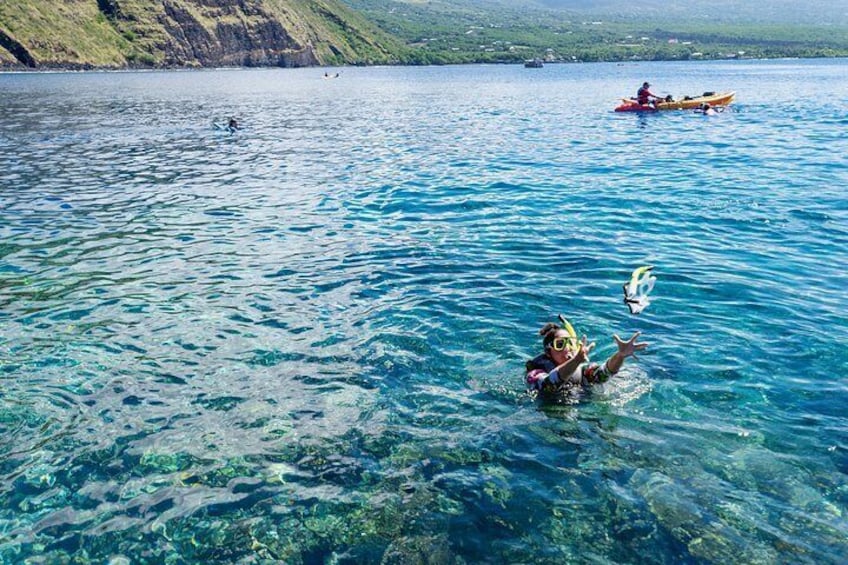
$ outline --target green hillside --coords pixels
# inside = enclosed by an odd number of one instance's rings
[[[811,0],[815,13],[804,19],[783,0],[767,0],[755,10],[736,0],[723,0],[723,11],[710,13],[708,0],[681,2],[646,1],[643,10],[624,16],[628,4],[622,0],[591,1],[587,0],[0,0],[0,68],[78,68],[280,66],[515,62],[538,57],[551,62],[708,59],[739,57],[823,57],[848,56],[848,26],[844,9],[821,15],[827,0]],[[782,2],[783,10],[768,10],[769,3]],[[603,10],[602,15],[592,15],[589,10]]]
[[[117,66],[124,60],[123,53],[127,48],[127,42],[99,12],[97,1],[73,0],[54,2],[47,0],[28,0],[0,3],[0,44],[18,62],[28,66],[38,66],[45,62],[59,61],[74,64],[93,64],[107,66]]]
[[[0,65],[16,65],[36,68],[53,67],[204,66],[298,66],[322,64],[370,64],[395,62],[404,51],[402,44],[341,3],[333,0],[17,0],[13,2],[0,2]]]
[[[396,0],[344,0],[385,30],[403,40],[412,50],[407,59],[423,63],[512,62],[537,57],[554,62],[577,61],[678,60],[698,59],[848,56],[848,24],[836,17],[826,24],[811,24],[816,18],[807,18],[801,23],[775,17],[767,21],[750,19],[750,11],[723,11],[720,18],[706,8],[709,3],[704,0],[670,3],[650,2],[651,11],[624,9],[629,5],[622,0],[591,1],[579,0]],[[571,11],[541,7],[542,3],[570,7]],[[661,10],[658,6],[681,8],[684,4],[698,9]],[[766,3],[776,0],[765,0],[758,10],[768,12]],[[591,13],[605,7],[605,14]],[[820,7],[823,0],[814,0]]]

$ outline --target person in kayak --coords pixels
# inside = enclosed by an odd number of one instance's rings
[[[240,127],[237,121],[234,117],[230,117],[228,121],[227,129],[230,133],[234,133],[235,131],[240,129]]]
[[[638,89],[636,99],[638,104],[642,105],[646,105],[650,103],[652,99],[655,101],[662,100],[662,98],[651,93],[649,89],[651,85],[648,82],[644,82],[642,86]]]
[[[568,322],[560,315],[563,325],[559,326],[553,323],[546,323],[539,332],[543,339],[543,353],[526,362],[525,382],[529,391],[549,397],[558,395],[579,386],[583,387],[605,382],[620,370],[625,360],[648,347],[648,343],[636,343],[641,332],[635,332],[627,341],[623,340],[617,335],[613,336],[618,350],[602,364],[590,362],[589,354],[595,346],[594,342],[587,344],[586,336],[579,340]]]

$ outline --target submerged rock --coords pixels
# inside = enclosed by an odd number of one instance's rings
[[[670,532],[673,537],[686,546],[694,557],[716,563],[742,562],[747,563],[774,563],[777,559],[777,551],[765,544],[752,543],[751,535],[746,535],[727,524],[714,512],[714,508],[699,499],[699,494],[681,483],[662,473],[639,470],[631,477],[630,486],[643,497],[659,523]]]
[[[464,563],[450,552],[448,539],[444,534],[436,536],[410,536],[399,538],[393,541],[386,550],[381,561],[381,565],[443,565]]]

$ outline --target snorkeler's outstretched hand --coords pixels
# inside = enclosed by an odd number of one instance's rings
[[[629,340],[625,341],[620,338],[617,334],[613,336],[617,346],[619,355],[623,358],[626,358],[631,356],[636,357],[635,353],[647,348],[649,344],[647,343],[635,343],[641,332],[638,331],[633,334]]]
[[[592,350],[596,346],[596,342],[587,343],[587,337],[588,336],[584,335],[577,351],[573,357],[577,359],[578,363],[582,363],[589,360],[589,355]]]

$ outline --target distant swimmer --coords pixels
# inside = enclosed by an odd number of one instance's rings
[[[695,113],[699,113],[708,116],[717,115],[718,111],[709,104],[707,103],[702,103],[699,107],[694,110]]]
[[[226,123],[220,122],[213,122],[213,127],[218,130],[223,130],[229,132],[231,135],[241,128],[238,122],[234,117],[228,118]]]
[[[528,391],[550,398],[556,399],[561,393],[566,393],[574,388],[605,382],[618,373],[626,359],[647,348],[648,343],[636,343],[641,332],[636,332],[627,340],[623,340],[617,335],[613,336],[617,349],[603,364],[590,362],[589,355],[596,343],[587,344],[587,338],[578,339],[576,332],[568,321],[560,314],[561,325],[546,323],[539,332],[543,339],[544,352],[526,363],[525,381]]]

